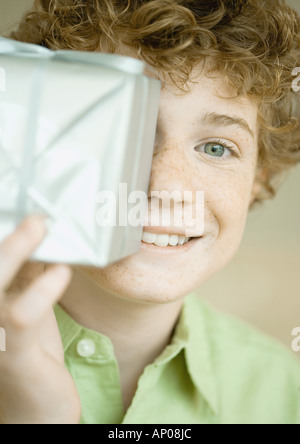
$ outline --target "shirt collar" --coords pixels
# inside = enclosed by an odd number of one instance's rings
[[[83,328],[78,324],[58,305],[54,306],[54,311],[59,329],[62,341],[64,352],[67,352],[68,348],[80,333]]]
[[[192,294],[186,297],[182,313],[180,330],[187,336],[187,344],[185,350],[186,361],[189,374],[194,384],[208,403],[212,411],[217,414],[219,410],[216,380],[212,360],[212,351],[210,346],[208,322],[209,316],[209,308],[196,294]]]
[[[186,297],[171,343],[165,349],[153,363],[157,365],[163,365],[170,361],[183,349],[189,375],[198,392],[204,397],[212,411],[217,414],[218,412],[218,402],[216,382],[213,369],[211,352],[209,344],[209,335],[207,321],[209,314],[206,306],[197,295],[193,294]],[[58,304],[55,308],[55,313],[61,335],[64,351],[66,352],[74,341],[85,329],[74,321]],[[109,338],[89,330],[90,333],[109,341]]]

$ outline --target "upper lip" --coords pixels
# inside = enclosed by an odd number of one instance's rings
[[[144,229],[145,232],[156,234],[166,234],[171,236],[172,235],[182,236],[188,238],[197,237],[201,237],[197,235],[193,236],[188,236],[185,231],[181,231],[175,228],[173,229],[169,227],[159,227],[149,226],[145,226]]]

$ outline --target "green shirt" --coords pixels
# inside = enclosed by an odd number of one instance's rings
[[[221,314],[192,294],[185,299],[184,305],[171,342],[157,359],[145,368],[139,379],[136,393],[128,410],[124,413],[121,390],[119,370],[112,343],[108,337],[80,326],[57,305],[55,311],[65,351],[65,362],[76,384],[82,403],[82,424],[262,424],[300,424],[300,363],[296,356],[272,339],[249,326],[227,315]]]

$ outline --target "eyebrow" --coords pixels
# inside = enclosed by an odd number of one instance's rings
[[[253,139],[255,137],[253,132],[250,128],[246,120],[243,119],[235,116],[231,116],[224,114],[219,114],[212,112],[214,113],[207,113],[201,118],[199,123],[202,125],[221,126],[238,126],[249,133]]]

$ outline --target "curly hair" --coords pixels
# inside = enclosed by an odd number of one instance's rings
[[[300,65],[300,19],[297,13],[282,0],[84,0],[35,0],[33,7],[23,18],[16,31],[9,36],[14,39],[36,44],[52,49],[70,49],[74,50],[115,52],[121,45],[131,48],[135,53],[163,75],[168,77],[181,88],[190,81],[192,69],[200,62],[209,59],[212,72],[222,73],[235,88],[238,95],[246,95],[258,101],[260,126],[258,172],[257,179],[261,183],[260,191],[256,197],[257,202],[274,196],[285,171],[300,161],[300,94],[292,90],[293,70]]]

